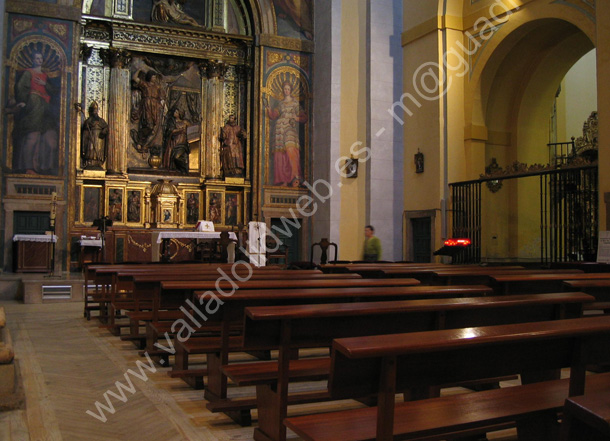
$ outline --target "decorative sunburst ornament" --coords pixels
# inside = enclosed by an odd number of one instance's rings
[[[284,85],[289,84],[292,90],[291,94],[295,99],[302,100],[306,95],[304,84],[293,72],[284,71],[275,75],[268,86],[268,90],[270,90],[270,95],[277,100],[282,100],[284,95]]]
[[[31,41],[24,46],[21,51],[19,51],[16,57],[17,70],[23,70],[33,67],[33,62],[34,54],[38,53],[42,54],[43,58],[42,70],[50,76],[52,77],[60,75],[61,71],[61,58],[54,48],[42,42],[35,42]]]

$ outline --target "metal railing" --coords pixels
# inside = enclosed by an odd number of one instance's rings
[[[453,258],[453,263],[480,263],[482,256],[481,246],[482,226],[482,210],[490,207],[482,207],[481,189],[483,183],[496,183],[503,180],[539,176],[540,206],[540,225],[541,243],[540,258],[542,263],[590,260],[594,260],[597,250],[598,224],[598,165],[589,165],[528,173],[515,176],[506,176],[459,182],[450,184],[452,196],[452,205],[450,210],[452,217],[452,237],[463,237],[470,238],[472,242],[471,246]]]

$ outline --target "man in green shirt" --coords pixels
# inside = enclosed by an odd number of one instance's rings
[[[365,236],[366,238],[364,244],[364,261],[377,261],[381,259],[382,249],[380,239],[374,235],[374,227],[371,225],[367,225],[365,228]]]

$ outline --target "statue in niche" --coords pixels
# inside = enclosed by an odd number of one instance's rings
[[[183,174],[187,174],[189,170],[189,158],[190,150],[187,137],[187,130],[190,123],[185,117],[184,112],[175,106],[169,113],[165,127],[164,134],[163,168],[170,170],[176,170]]]
[[[82,165],[84,169],[95,170],[103,170],[102,166],[106,159],[107,152],[106,148],[106,139],[109,133],[109,127],[106,121],[99,116],[99,106],[95,100],[89,105],[89,117],[84,121],[81,132],[82,136],[81,149],[81,155]],[[84,113],[81,104],[77,103],[74,107],[82,113]]]
[[[246,137],[246,132],[238,125],[236,120],[235,115],[230,115],[225,125],[221,129],[220,139],[221,143],[221,166],[224,177],[240,177],[244,176],[244,159],[242,143],[242,139]]]
[[[195,19],[182,10],[182,6],[187,0],[153,0],[153,4],[151,16],[152,21],[158,23],[172,23],[197,27],[202,27]]]

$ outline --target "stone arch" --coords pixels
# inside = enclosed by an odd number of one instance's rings
[[[465,122],[468,127],[485,127],[486,139],[481,140],[480,157],[474,158],[479,174],[494,157],[502,168],[516,161],[527,164],[548,164],[549,121],[556,93],[562,80],[573,65],[596,45],[594,18],[568,5],[544,5],[540,2],[532,2],[508,17],[493,30],[493,34],[479,49],[479,53],[472,56],[465,96]],[[535,180],[520,179],[505,182],[506,190],[493,195],[484,193],[485,204],[494,207],[493,213],[483,214],[483,228],[489,231],[494,243],[488,242],[496,254],[520,259],[537,258],[539,250],[539,189]],[[483,254],[490,256],[493,252],[488,248]]]

